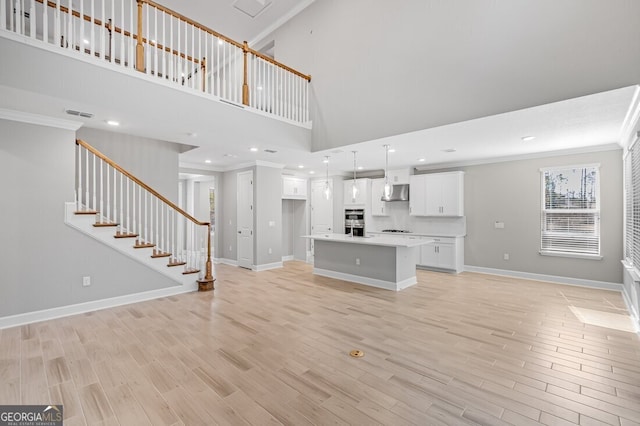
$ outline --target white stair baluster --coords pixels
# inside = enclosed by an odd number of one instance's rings
[[[139,233],[136,220],[136,189],[137,185],[132,179],[131,183],[132,189],[131,204],[130,211],[131,209],[132,221],[132,226],[131,233]]]
[[[107,35],[106,24],[106,8],[105,4],[106,0],[101,0],[101,23],[100,46],[100,57],[102,60],[106,60],[106,39]]]
[[[153,45],[149,42],[150,49],[153,49],[154,76],[159,77],[158,66],[158,54],[159,56],[158,47],[158,30],[157,15],[158,9],[154,7],[153,12],[154,10],[154,32]]]
[[[133,11],[136,6],[136,2],[129,0],[129,45],[128,49],[129,53],[127,66],[131,68],[135,67],[134,66],[135,50],[135,44],[133,36],[136,30],[136,24],[137,24],[134,20],[134,15]]]
[[[93,58],[95,57],[95,27],[94,23],[95,15],[95,0],[91,0],[90,6],[91,12],[91,20],[89,25],[90,29],[90,34],[89,43],[90,41],[89,49],[89,53],[92,59]]]
[[[211,68],[216,70],[215,75],[215,81],[216,87],[215,92],[216,96],[220,97],[221,92],[220,85],[221,70],[220,53],[221,39],[216,36],[215,45],[216,53],[216,57],[215,68]]]
[[[115,35],[114,26],[115,28],[115,0],[111,0],[110,4],[111,6],[110,23],[109,42],[108,40],[109,48],[109,62],[115,63],[115,46],[113,38]]]
[[[78,178],[77,199],[77,203],[76,210],[79,211],[81,210],[83,192],[82,191],[83,187],[82,184],[83,180],[82,167],[82,149],[81,145],[77,144],[77,158],[78,168],[77,166],[78,174]]]
[[[56,46],[60,46],[61,41],[60,36],[61,38],[61,21],[60,4],[60,0],[56,0],[56,8],[54,14],[54,35],[52,43]]]
[[[126,179],[125,183],[126,189],[126,225],[127,233],[132,233],[131,222],[131,209],[130,188],[130,180],[127,176]]]
[[[6,29],[6,0],[0,0],[0,29]]]
[[[85,151],[85,185],[85,196],[84,203],[86,210],[90,209],[89,185],[89,152],[86,148]]]
[[[162,63],[162,78],[165,79],[167,78],[167,71],[166,67],[167,63],[166,50],[167,46],[166,39],[166,18],[164,10],[161,12],[162,26],[162,49],[161,53],[162,53],[161,59]]]
[[[96,194],[96,173],[97,169],[96,164],[96,155],[94,154],[91,156],[93,157],[92,168],[92,210],[97,211]]]
[[[67,21],[67,27],[65,40],[67,49],[72,50],[73,48],[73,17],[72,0],[68,0]]]
[[[42,34],[42,38],[43,42],[47,43],[49,42],[48,35],[48,12],[49,6],[47,5],[48,1],[43,2],[42,15],[43,19]],[[35,12],[34,10],[34,15],[31,16],[35,16]],[[2,6],[4,6],[4,3],[2,3]],[[4,25],[4,22],[1,24]],[[34,0],[34,4],[35,6],[35,2]]]
[[[112,222],[111,215],[111,207],[110,200],[111,196],[110,191],[110,167],[107,163],[106,170],[106,190],[105,188],[106,194],[106,217],[107,221]]]
[[[159,215],[158,202],[158,198],[154,196],[155,204],[155,241],[157,249],[160,250],[161,242],[159,231]]]
[[[103,176],[104,170],[103,168],[104,162],[101,158],[100,163],[100,177],[99,181],[100,181],[99,187],[100,189],[99,208],[100,214],[99,216],[100,220],[100,224],[101,222],[102,224],[105,213],[103,201],[104,189],[104,185]]]
[[[124,175],[120,173],[120,186],[119,197],[120,213],[119,217],[120,217],[119,221],[120,225],[121,233],[124,233],[125,222],[124,213]]]
[[[173,82],[175,81],[174,58],[173,52],[174,48],[174,20],[173,16],[169,15],[168,20],[169,18],[169,49],[168,62],[169,60],[168,68],[169,76],[168,74],[169,81]]]
[[[78,52],[83,53],[84,51],[84,1],[80,0],[79,17],[79,39],[78,43],[80,51]]]
[[[147,244],[150,240],[149,231],[149,219],[150,221],[148,206],[148,201],[149,195],[148,191],[145,191],[144,198],[144,239]]]

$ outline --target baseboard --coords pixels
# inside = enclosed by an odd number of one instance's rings
[[[313,274],[346,281],[349,281],[374,287],[388,290],[397,291],[402,290],[416,284],[417,280],[416,276],[407,279],[397,283],[371,278],[339,272],[318,268],[313,268]]]
[[[293,255],[289,255],[287,256],[283,256],[282,259],[283,262],[288,261],[295,260],[294,256]]]
[[[219,258],[218,261],[218,263],[233,266],[238,266],[237,260],[230,259],[224,258]]]
[[[282,268],[283,266],[283,262],[281,261],[279,262],[275,262],[267,264],[257,265],[253,266],[253,270],[259,272],[274,269]]]
[[[499,269],[465,265],[464,267],[464,271],[503,276],[525,279],[549,282],[553,283],[560,284],[584,287],[622,292],[624,287],[622,283],[615,283],[591,280],[549,275]]]
[[[0,329],[49,320],[119,306],[175,295],[195,291],[199,288],[195,282],[191,285],[187,285],[175,286],[144,292],[76,304],[9,316],[0,318]]]

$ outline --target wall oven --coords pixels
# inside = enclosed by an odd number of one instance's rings
[[[345,212],[345,234],[356,236],[365,236],[365,228],[364,209],[346,209]]]

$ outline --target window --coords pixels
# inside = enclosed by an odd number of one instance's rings
[[[582,165],[557,168],[542,169],[542,202],[541,227],[541,254],[580,257],[591,257],[600,258],[600,208],[599,185],[599,165]]]
[[[625,260],[629,265],[633,265],[636,269],[640,268],[640,144],[637,143],[640,139],[637,139],[629,148],[624,160],[625,200]]]

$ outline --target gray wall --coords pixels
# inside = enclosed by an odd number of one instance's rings
[[[640,26],[636,24],[640,11],[640,1],[530,1],[492,0],[458,1],[402,0],[400,8],[398,2],[375,0],[317,0],[265,39],[263,43],[275,41],[275,59],[313,76],[310,87],[312,103],[313,150],[319,150],[496,114],[632,85],[640,82]]]
[[[80,128],[77,133],[77,138],[82,139],[114,161],[172,202],[177,203],[177,187],[179,168],[178,168],[180,148],[180,144],[119,133],[87,128]]]
[[[281,196],[282,180],[282,169],[262,166],[256,166],[254,174],[254,224],[254,259],[256,265],[264,265],[282,261],[282,200]],[[268,225],[271,221],[272,226]]]
[[[283,199],[282,202],[282,227],[283,231],[282,236],[282,256],[290,256],[294,255],[294,216],[295,206],[293,200]]]
[[[0,120],[0,191],[3,197],[3,207],[0,211],[0,219],[4,225],[0,247],[0,317],[74,304],[172,286],[176,283],[148,268],[64,224],[64,203],[74,199],[75,163],[75,134],[71,131],[4,120]],[[89,275],[93,281],[91,287],[82,287],[82,277]]]
[[[455,168],[465,171],[465,213],[467,220],[467,235],[465,241],[465,265],[618,283],[622,283],[623,209],[622,150],[540,158]],[[543,256],[538,253],[540,246],[541,181],[539,168],[600,163],[601,243],[602,260],[591,260],[561,257]],[[495,221],[505,222],[505,229],[494,229]],[[503,253],[509,253],[510,261],[503,260]]]

